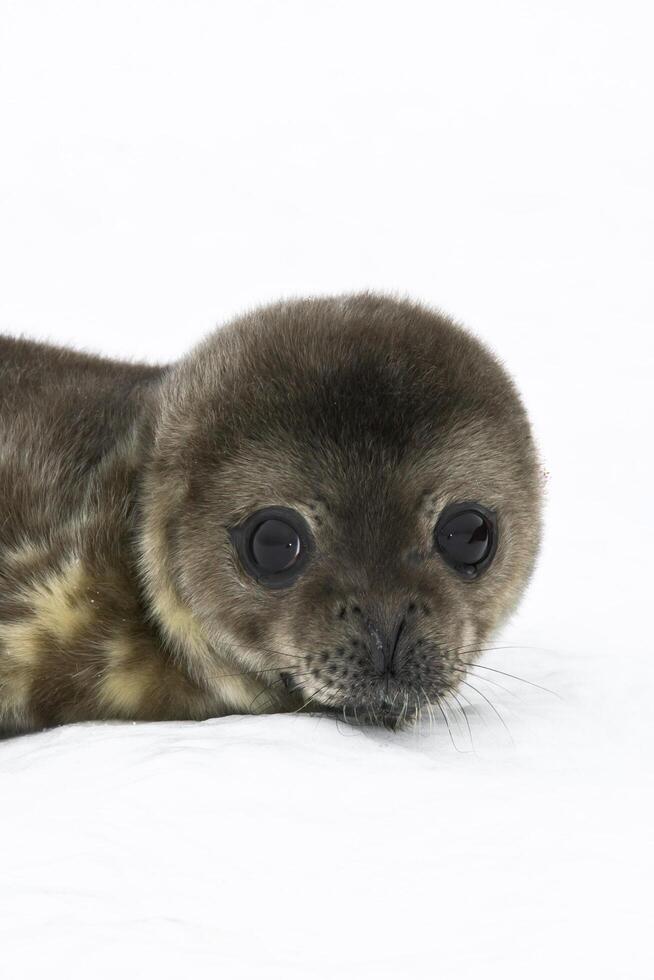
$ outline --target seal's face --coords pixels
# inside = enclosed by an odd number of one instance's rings
[[[333,708],[351,718],[397,723],[456,690],[469,662],[517,602],[531,570],[539,538],[539,480],[528,423],[511,381],[478,342],[443,318],[410,305],[368,296],[290,304],[271,308],[218,333],[181,366],[163,401],[151,490],[151,510],[164,533],[167,582],[211,646],[225,654],[244,672],[260,671],[273,690],[312,710]]]

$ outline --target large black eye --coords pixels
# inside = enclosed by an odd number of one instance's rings
[[[490,563],[494,555],[497,543],[497,526],[495,514],[478,503],[460,503],[446,507],[440,517],[435,532],[435,539],[438,550],[447,564],[466,578],[471,579],[477,577]]]
[[[300,537],[293,527],[284,521],[277,519],[267,519],[255,529],[251,539],[251,549],[254,560],[258,567],[265,573],[276,573],[287,569],[294,564],[299,555],[301,548]]]
[[[300,514],[288,508],[271,507],[256,512],[230,531],[230,536],[236,548],[243,567],[256,580],[270,588],[278,588],[290,586],[304,567],[311,551],[313,542],[308,526]]]

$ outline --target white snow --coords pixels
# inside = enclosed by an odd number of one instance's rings
[[[652,528],[652,358],[654,225],[651,14],[647,3],[406,3],[101,0],[93,3],[0,2],[0,329],[156,361],[177,356],[214,324],[248,305],[286,295],[369,287],[409,293],[459,316],[500,353],[524,392],[550,476],[545,549],[526,601],[483,664],[547,686],[564,699],[479,668],[479,690],[492,700],[511,733],[478,694],[469,732],[454,720],[402,735],[356,730],[319,717],[226,718],[197,724],[75,726],[0,743],[0,968],[3,977],[257,977],[628,978],[652,978],[653,771]]]

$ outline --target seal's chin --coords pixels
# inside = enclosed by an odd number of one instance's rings
[[[381,680],[377,690],[371,688],[370,695],[365,701],[361,699],[354,700],[345,693],[338,699],[331,697],[327,700],[321,700],[320,695],[313,695],[295,682],[291,675],[282,672],[281,676],[287,690],[300,699],[300,711],[313,714],[318,713],[327,715],[357,726],[382,727],[389,730],[396,731],[409,727],[419,718],[421,710],[426,704],[426,698],[409,689],[400,688],[397,684],[395,690],[387,690],[387,685]]]
[[[358,703],[344,701],[342,705],[316,705],[313,709],[356,726],[384,728],[391,731],[397,731],[407,728],[413,724],[419,715],[419,709],[416,703],[408,710],[404,708],[398,710],[396,705],[390,702],[380,701],[376,703]]]

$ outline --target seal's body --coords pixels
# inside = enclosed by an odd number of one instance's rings
[[[0,337],[0,730],[8,733],[88,719],[198,719],[227,713],[299,709],[340,711],[348,718],[398,723],[455,691],[470,651],[482,646],[516,604],[533,566],[540,530],[538,469],[527,419],[514,387],[498,363],[478,342],[447,319],[410,303],[365,295],[284,303],[256,312],[216,332],[180,363],[163,368],[124,364],[24,341]]]

